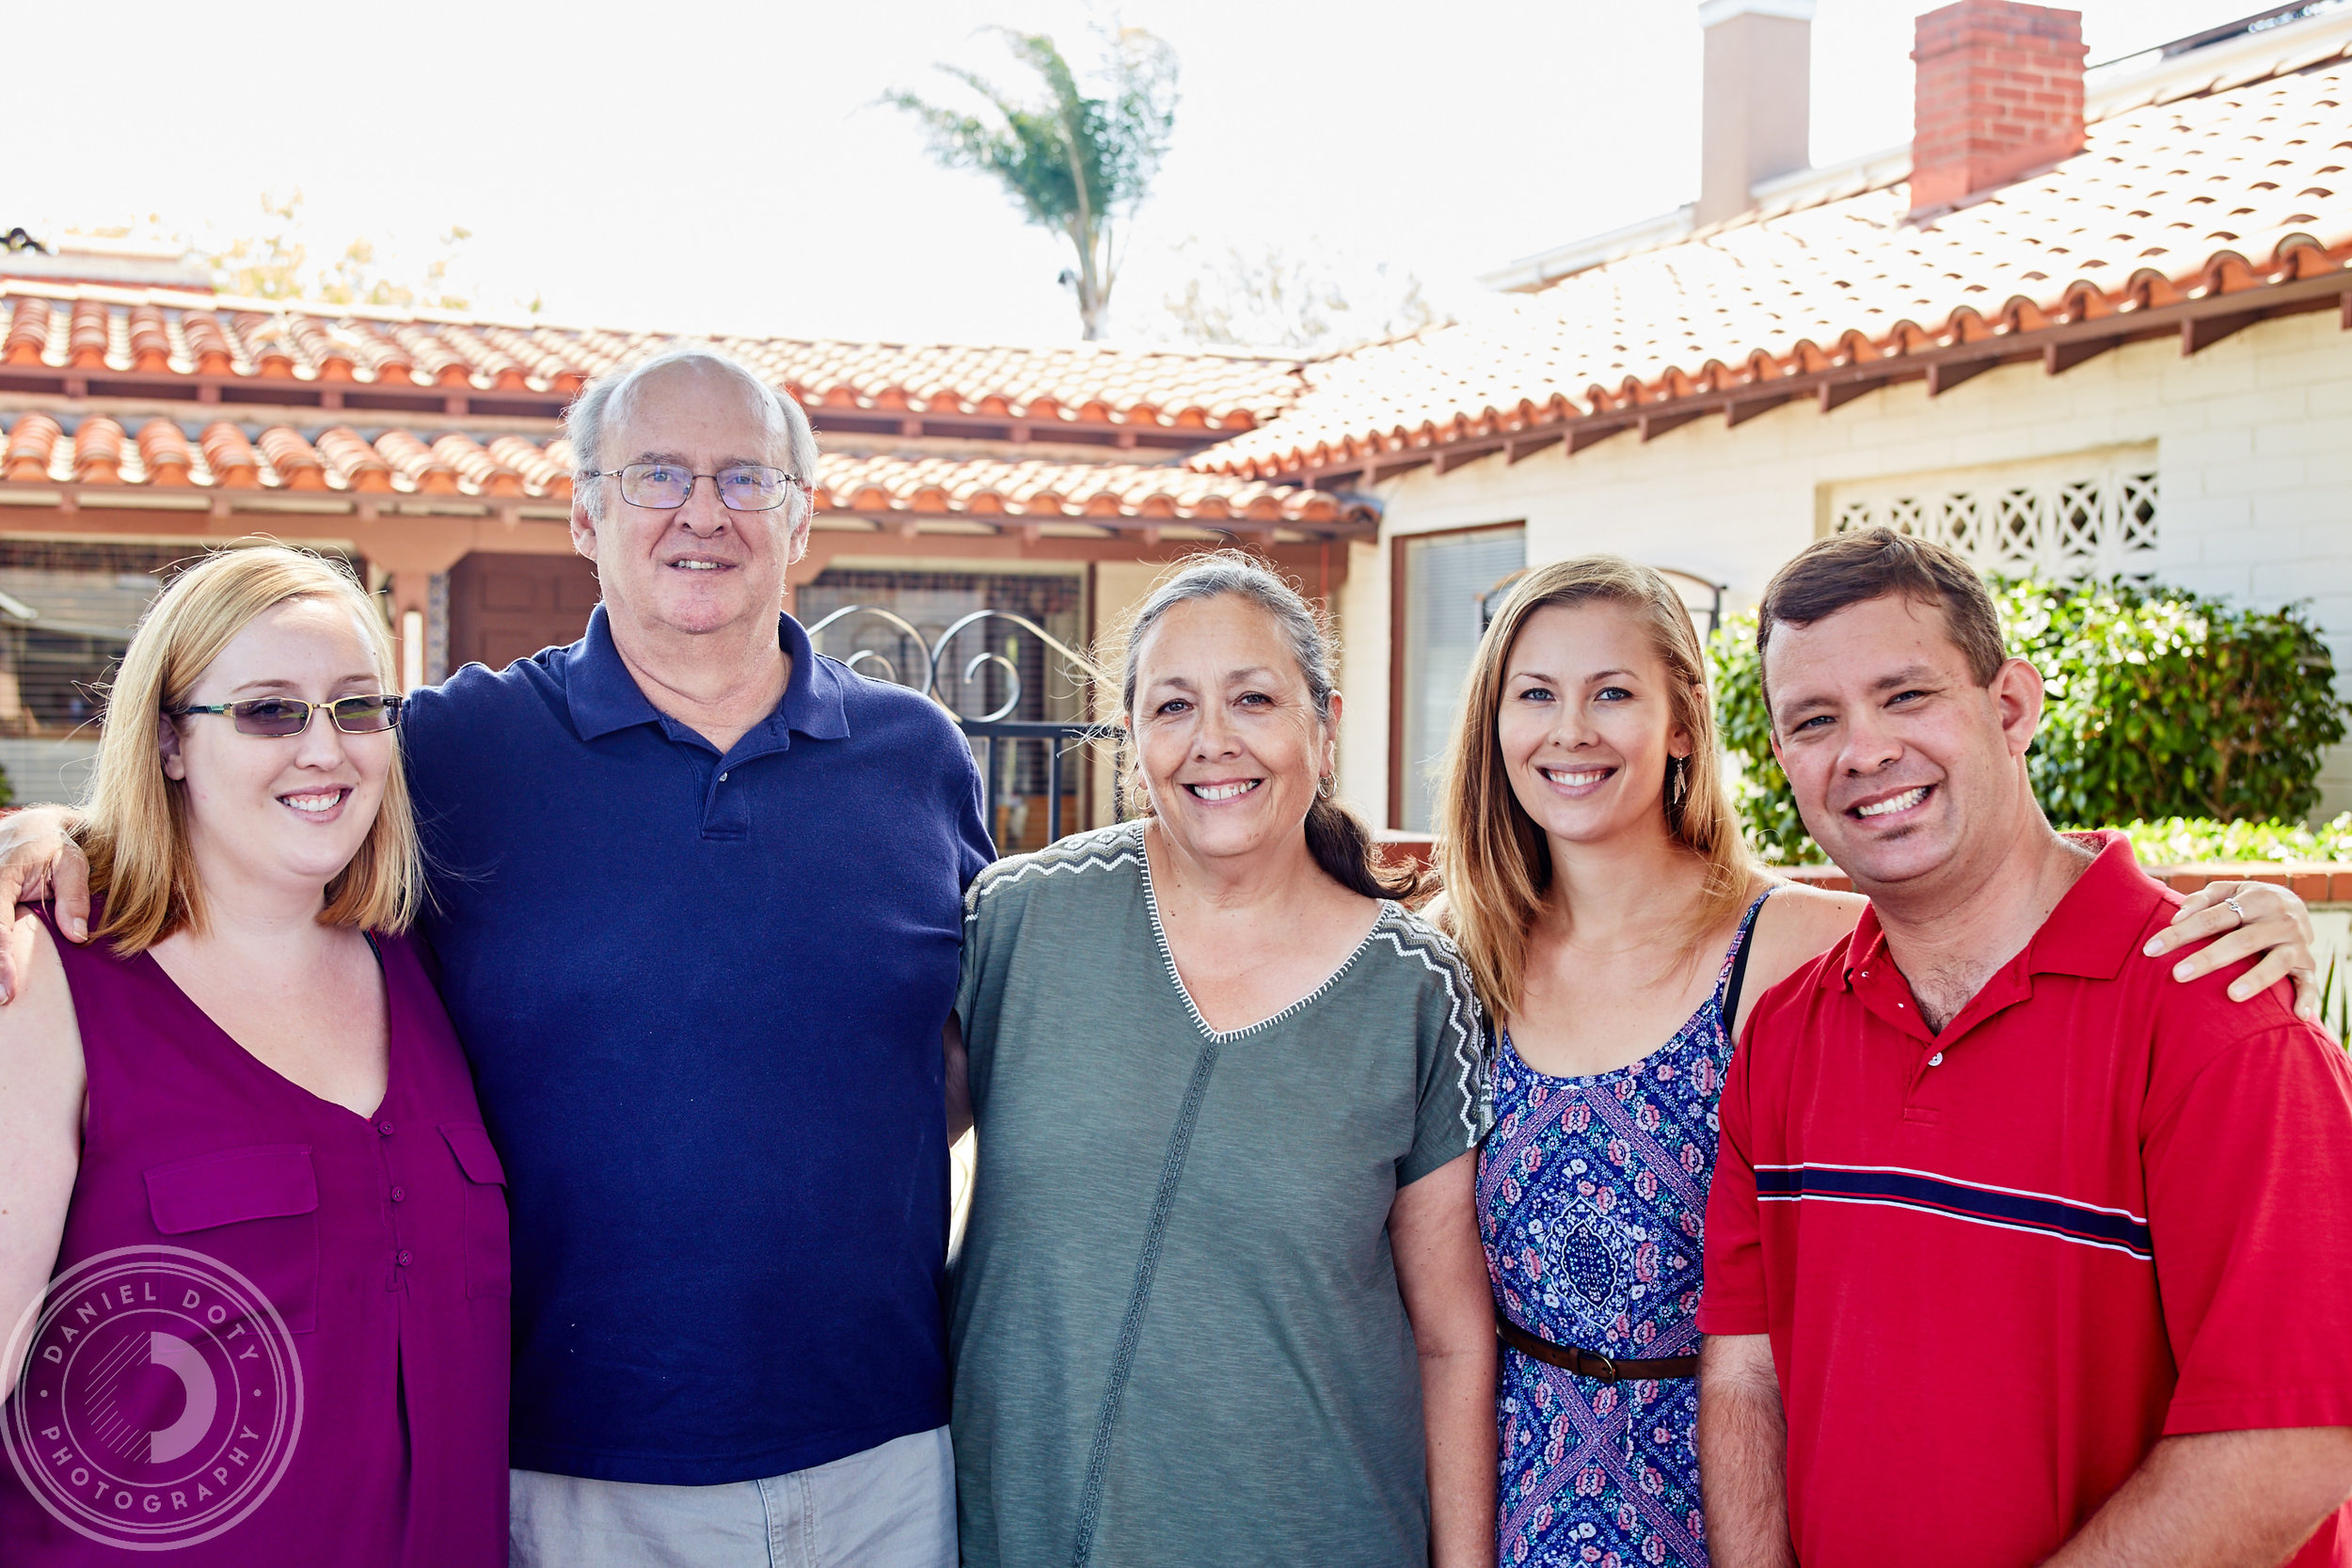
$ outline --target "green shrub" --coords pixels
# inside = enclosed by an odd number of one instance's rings
[[[2228,824],[2274,822],[2302,817],[2317,801],[2316,778],[2323,752],[2347,733],[2328,650],[2297,608],[2253,611],[2182,590],[2120,582],[2058,585],[2027,581],[1994,585],[2009,646],[2043,673],[2048,702],[2027,767],[2051,820],[2064,828],[2188,819]],[[1711,641],[1710,658],[1724,743],[1740,767],[1737,795],[1757,850],[1769,863],[1792,863],[1823,859],[1804,831],[1785,779],[1772,760],[1755,641],[1756,617],[1751,610],[1727,617]]]
[[[1752,609],[1727,614],[1711,636],[1708,654],[1719,737],[1732,768],[1732,792],[1753,849],[1768,863],[1818,863],[1827,860],[1804,829],[1788,780],[1772,755],[1770,722],[1762,693],[1756,612]]]
[[[2352,862],[2352,813],[2347,813],[2316,829],[2282,821],[2220,821],[2174,817],[2156,821],[2134,821],[2122,826],[2143,865],[2176,865],[2210,862]]]

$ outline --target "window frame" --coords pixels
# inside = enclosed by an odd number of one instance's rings
[[[1406,768],[1405,752],[1407,624],[1411,595],[1407,568],[1411,544],[1517,530],[1524,535],[1529,524],[1524,517],[1481,524],[1394,533],[1391,535],[1387,808],[1382,816],[1388,832],[1406,832],[1403,819]]]

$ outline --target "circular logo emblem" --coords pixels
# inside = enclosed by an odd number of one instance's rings
[[[24,1371],[0,1424],[8,1460],[27,1490],[58,1520],[89,1539],[135,1550],[168,1550],[218,1537],[255,1512],[283,1477],[302,1426],[303,1390],[299,1360],[285,1323],[265,1294],[235,1270],[179,1246],[149,1245],[118,1249],[86,1259],[58,1276],[16,1326],[5,1354]]]

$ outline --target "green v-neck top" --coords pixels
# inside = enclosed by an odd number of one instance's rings
[[[969,1055],[978,1162],[968,1231],[953,1276],[954,1432],[963,1561],[969,1568],[1169,1564],[1423,1564],[1429,1523],[1418,1366],[1385,1227],[1397,1191],[1474,1148],[1486,1125],[1484,1032],[1467,969],[1447,939],[1402,906],[1385,902],[1355,952],[1310,995],[1256,1025],[1223,1033],[1209,1029],[1182,986],[1159,925],[1139,823],[1127,823],[997,863],[969,889],[958,1012]]]

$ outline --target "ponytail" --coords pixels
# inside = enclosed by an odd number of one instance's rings
[[[1356,812],[1331,799],[1319,797],[1309,809],[1304,827],[1307,847],[1318,866],[1337,882],[1361,896],[1410,900],[1420,893],[1423,881],[1420,869],[1409,862],[1398,867],[1384,863],[1370,828]]]

